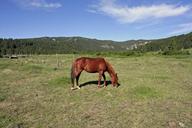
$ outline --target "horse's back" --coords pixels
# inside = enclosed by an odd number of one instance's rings
[[[86,62],[89,63],[91,62],[96,63],[105,63],[105,59],[101,57],[97,58],[85,57],[79,57],[81,58],[77,58],[75,61],[75,62],[79,62],[80,61],[86,63]]]
[[[76,63],[78,63],[78,65],[81,65],[81,68],[86,71],[88,72],[95,73],[93,72],[98,72],[102,70],[105,71],[107,69],[105,59],[100,57],[98,58],[83,57],[79,58],[76,59]]]

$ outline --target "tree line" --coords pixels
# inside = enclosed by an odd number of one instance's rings
[[[89,52],[96,52],[105,51],[109,52],[116,51],[114,52],[122,51],[121,47],[122,43],[114,42],[112,42],[116,47],[114,48],[116,49],[111,49],[107,50],[101,47],[97,44],[107,44],[112,43],[108,41],[101,41],[92,39],[80,38],[82,37],[76,38],[56,38],[56,39],[46,37],[48,38],[41,38],[21,39],[0,39],[0,54],[1,56],[5,55],[22,54],[61,54],[68,53]],[[134,51],[144,52],[155,51],[159,51],[164,53],[172,51],[177,51],[183,49],[192,48],[192,33],[189,33],[189,34],[171,37],[169,38],[155,40],[151,40],[150,43],[148,43],[144,45],[137,45],[139,46],[131,51]],[[126,53],[127,50],[126,50],[122,53]]]

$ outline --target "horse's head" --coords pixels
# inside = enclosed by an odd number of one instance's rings
[[[111,78],[112,84],[115,88],[115,85],[117,88],[120,84],[118,82],[118,78],[117,73],[113,75],[112,76],[112,80]]]

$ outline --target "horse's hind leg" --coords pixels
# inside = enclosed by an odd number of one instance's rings
[[[72,86],[71,90],[78,89],[76,88],[80,89],[78,81],[81,73],[83,71],[75,71],[72,77]]]
[[[75,78],[74,74],[71,74],[71,80],[72,84],[71,89],[72,90],[76,89],[74,87],[75,81],[74,83]]]
[[[81,72],[77,74],[79,75],[76,76],[76,85],[78,89],[80,89],[79,84],[79,79]]]

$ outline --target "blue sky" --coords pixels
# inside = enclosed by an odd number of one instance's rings
[[[187,33],[192,31],[192,0],[123,0],[2,0],[0,6],[0,38],[26,38],[31,37],[54,36],[81,36],[91,38],[104,39],[108,39],[112,40],[121,41],[133,39],[150,39],[161,38]]]

